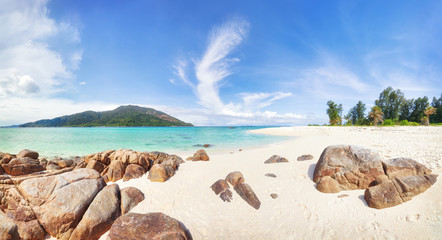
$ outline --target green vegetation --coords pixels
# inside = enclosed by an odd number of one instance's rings
[[[371,110],[367,116],[365,114],[366,106],[362,101],[358,101],[354,107],[349,110],[348,114],[344,116],[346,126],[357,125],[372,125],[376,126],[378,123],[382,123],[382,126],[391,126],[395,125],[408,126],[418,126],[420,122],[423,125],[442,125],[442,93],[439,98],[433,97],[431,106],[427,97],[426,96],[413,99],[406,99],[400,89],[395,90],[391,87],[387,87],[380,94],[378,99],[374,101],[375,105]],[[328,107],[327,111],[330,121],[330,125],[341,125],[342,104],[337,104],[330,100],[327,103]]]
[[[164,113],[151,108],[147,108],[131,105],[126,106],[121,106],[113,110],[101,112],[88,111],[71,115],[59,117],[52,119],[41,120],[21,125],[18,127],[99,127],[103,126],[108,127],[130,127],[153,126],[192,126],[192,124],[184,122]]]
[[[327,102],[328,107],[327,112],[328,116],[329,114],[329,119],[330,125],[341,125],[342,121],[342,104],[336,104],[332,101],[331,100]]]

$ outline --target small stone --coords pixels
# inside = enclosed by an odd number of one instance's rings
[[[274,193],[270,194],[270,196],[274,199],[278,198],[278,194]]]
[[[297,158],[297,161],[303,161],[312,160],[314,157],[312,155],[308,154],[309,155],[302,155]]]
[[[337,198],[343,198],[349,196],[348,194],[342,194],[337,196],[339,197]]]
[[[275,163],[290,162],[287,159],[282,157],[278,155],[273,155],[273,156],[269,158],[269,159],[264,162],[266,164]]]
[[[265,175],[265,176],[274,178],[278,177],[274,174],[272,173],[268,173],[266,174]]]

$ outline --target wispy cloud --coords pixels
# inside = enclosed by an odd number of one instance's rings
[[[208,45],[201,58],[194,61],[195,65],[194,69],[197,84],[193,84],[189,79],[186,73],[187,62],[182,60],[172,66],[174,69],[174,75],[180,78],[186,84],[192,87],[200,105],[206,108],[200,113],[206,116],[216,116],[218,123],[211,122],[206,124],[282,124],[287,124],[292,122],[297,119],[303,118],[303,116],[294,114],[279,114],[275,112],[261,110],[271,105],[276,101],[293,95],[287,92],[276,92],[240,93],[239,95],[243,101],[239,103],[224,103],[220,96],[220,90],[227,77],[233,74],[231,67],[234,63],[239,63],[240,59],[232,56],[234,52],[246,37],[249,30],[249,24],[246,20],[239,18],[235,18],[230,20],[219,26],[214,27],[209,35]]]

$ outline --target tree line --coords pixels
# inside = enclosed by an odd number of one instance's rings
[[[368,114],[366,114],[366,104],[359,100],[354,107],[350,109],[348,113],[343,116],[343,111],[342,104],[337,104],[331,100],[327,102],[327,113],[330,125],[342,125],[342,119],[346,120],[345,125],[372,125],[376,126],[380,123],[384,125],[419,125],[442,124],[442,93],[439,98],[433,97],[431,105],[427,96],[407,100],[399,88],[395,90],[391,87],[388,87],[380,93],[379,98],[375,101],[373,106]]]

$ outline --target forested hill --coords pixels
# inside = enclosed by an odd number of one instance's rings
[[[52,119],[45,119],[20,125],[19,127],[102,127],[100,126],[109,127],[130,127],[153,126],[193,126],[192,124],[186,123],[163,112],[151,108],[147,108],[131,105],[121,106],[113,110],[100,112],[88,111],[71,115],[63,116]]]

